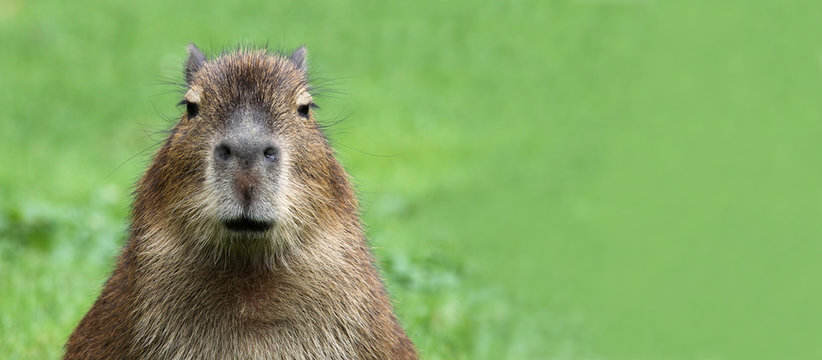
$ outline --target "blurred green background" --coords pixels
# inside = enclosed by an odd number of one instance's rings
[[[251,41],[289,50],[307,44],[313,76],[323,89],[318,116],[360,191],[365,222],[400,318],[425,359],[822,359],[821,175],[822,89],[822,2],[625,0],[345,2],[336,1],[178,2],[157,0],[128,2],[0,0],[0,249],[0,359],[57,358],[69,333],[97,296],[124,238],[132,185],[144,169],[163,134],[181,113],[179,89],[167,82],[180,81],[185,44],[192,41],[210,53]]]

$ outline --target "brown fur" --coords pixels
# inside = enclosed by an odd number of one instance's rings
[[[396,319],[361,228],[354,191],[312,115],[305,119],[295,115],[295,99],[311,94],[304,70],[304,48],[297,51],[290,59],[261,50],[242,50],[208,61],[192,46],[185,74],[191,92],[185,99],[200,103],[197,116],[182,116],[136,187],[129,238],[101,295],[69,338],[64,359],[417,359],[416,351]],[[225,131],[225,117],[242,106],[259,109],[270,118],[270,129],[283,149],[283,167],[278,182],[262,191],[263,211],[276,214],[276,225],[263,234],[239,235],[225,230],[215,218],[225,200],[210,165],[209,155],[218,136]]]

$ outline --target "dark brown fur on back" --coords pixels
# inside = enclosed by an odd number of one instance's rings
[[[304,49],[289,58],[262,50],[242,50],[208,61],[192,46],[186,70],[189,110],[177,124],[136,187],[129,238],[99,298],[68,339],[65,359],[413,359],[417,353],[396,319],[361,228],[355,192],[312,116],[302,117],[294,109],[310,92],[304,69]],[[282,158],[272,179],[248,191],[260,199],[253,211],[276,219],[272,228],[262,233],[238,234],[227,231],[220,221],[236,201],[224,194],[245,183],[228,183],[214,171],[213,148],[231,124],[227,119],[252,115],[265,119],[265,130],[282,149]]]

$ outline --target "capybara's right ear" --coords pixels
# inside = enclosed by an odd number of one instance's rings
[[[190,85],[193,79],[194,75],[202,66],[206,61],[205,55],[203,53],[195,44],[191,43],[187,45],[188,58],[185,65],[185,78],[186,82]]]

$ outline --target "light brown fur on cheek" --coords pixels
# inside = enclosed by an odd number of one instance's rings
[[[356,197],[347,177],[310,114],[307,120],[296,115],[297,101],[305,102],[308,87],[304,73],[287,58],[262,51],[238,51],[207,62],[192,48],[185,75],[192,85],[183,98],[200,106],[197,116],[185,116],[175,128],[136,187],[132,216],[131,234],[100,297],[71,336],[66,347],[65,359],[181,359],[204,358],[237,359],[416,359],[416,352],[396,319],[361,228]],[[229,231],[218,219],[236,201],[226,191],[226,180],[213,170],[212,150],[225,127],[224,119],[239,106],[258,108],[270,117],[272,137],[281,147],[280,173],[260,190],[253,211],[275,219],[273,227],[263,232],[249,233]]]

